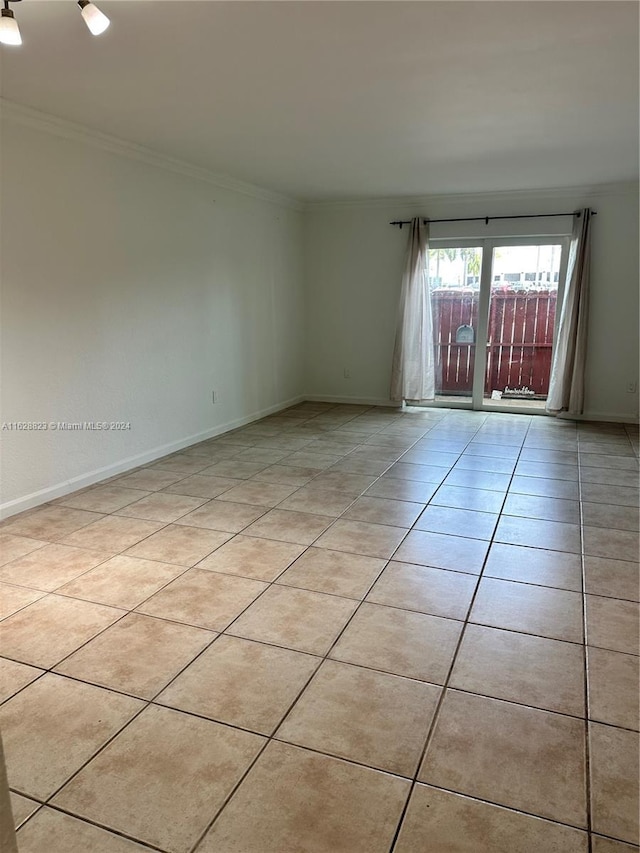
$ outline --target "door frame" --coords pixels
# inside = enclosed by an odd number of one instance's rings
[[[487,361],[487,343],[494,249],[501,247],[516,246],[560,245],[561,249],[556,306],[562,306],[569,252],[570,234],[558,235],[536,235],[476,238],[432,238],[429,243],[429,249],[454,248],[468,248],[473,247],[482,249],[482,262],[480,274],[478,304],[478,327],[476,331],[473,384],[471,397],[459,402],[437,400],[428,405],[438,407],[471,409],[477,411],[500,412],[519,414],[544,415],[547,411],[514,406],[486,405],[484,391]],[[554,348],[556,343],[560,315],[560,311],[556,309],[554,328]]]

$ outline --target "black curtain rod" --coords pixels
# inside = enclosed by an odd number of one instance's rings
[[[514,219],[539,218],[565,216],[572,216],[581,217],[581,210],[568,213],[538,214],[527,215],[470,217],[442,219],[432,219],[424,218],[422,223],[427,224],[450,222],[473,221],[484,221],[486,225],[491,220],[509,220]],[[411,224],[412,220],[396,220],[389,223],[392,225],[401,227],[406,224]],[[592,210],[590,214],[596,215],[597,211]]]

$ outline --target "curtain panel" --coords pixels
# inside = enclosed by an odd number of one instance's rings
[[[557,337],[555,342],[546,410],[554,415],[564,411],[571,415],[583,414],[584,407],[585,366],[586,362],[590,266],[591,212],[588,207],[575,215],[564,292]]]
[[[420,218],[415,218],[411,221],[405,269],[402,281],[392,365],[391,388],[392,401],[417,403],[435,400],[435,361],[433,339],[433,321],[428,276],[428,255],[429,225]]]

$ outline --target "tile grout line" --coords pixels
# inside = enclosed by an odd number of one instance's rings
[[[333,642],[331,646],[325,655],[320,661],[321,662],[317,664],[316,668],[303,687],[298,694],[296,698],[287,710],[284,715],[284,716],[281,720],[279,725],[282,723],[282,719],[285,719],[291,709],[296,703],[301,694],[302,694],[308,685],[310,681],[314,678],[317,673],[319,668],[326,659],[328,659],[328,656],[339,639],[342,634],[346,629],[364,601],[366,597],[369,593],[372,588],[375,584],[377,580],[385,569],[387,568],[390,561],[391,560],[386,560],[383,566],[372,583],[370,585],[367,591],[360,599],[356,599],[355,600],[359,600],[359,604],[357,605],[356,609],[347,622],[343,627],[342,631],[339,634]],[[332,527],[335,522],[336,521],[340,519],[348,510],[353,504],[356,501],[362,496],[362,492],[359,496],[355,496],[352,501],[349,505],[342,513],[340,516],[334,518],[334,519],[327,529],[317,536],[310,545],[306,546],[305,550],[293,561],[280,572],[272,581],[268,583],[268,586],[253,600],[255,601],[271,586],[277,583],[284,573],[298,560],[309,550],[321,535]],[[218,636],[222,636],[224,633],[233,622],[243,614],[254,602],[252,601],[243,611],[234,618],[227,628],[217,634],[207,646],[206,648],[201,651],[198,655],[186,664],[178,674],[174,676],[174,677],[169,683],[164,685],[158,692],[154,697],[153,699],[149,700],[148,704],[154,703],[160,693],[176,678],[189,666],[202,654],[208,649],[210,649],[212,644],[213,644],[218,637]],[[430,428],[424,431],[423,432],[421,437],[416,439],[411,446],[407,448],[395,461],[390,463],[382,474],[378,475],[377,477],[372,484],[367,488],[371,488],[375,482],[380,479],[386,471],[395,464],[402,459],[403,456],[410,452],[410,451],[414,446],[417,442],[421,441],[424,437],[426,435],[433,429],[433,426],[437,425],[440,421],[436,421]],[[149,597],[150,598],[152,597],[174,581],[175,580],[177,580],[190,570],[192,568],[196,568],[197,564],[194,566],[189,566],[184,568],[184,571],[174,578],[173,578],[165,584],[159,589],[150,594],[144,601],[147,601]],[[442,484],[442,480],[439,485],[437,485],[433,495],[431,497],[427,503],[428,504],[423,504],[423,507],[429,505]],[[349,455],[354,452],[357,448],[352,448],[351,450],[341,456],[340,459],[343,459],[348,458]],[[480,575],[478,575],[478,580],[476,586],[476,593],[482,576],[485,569],[481,569]],[[454,655],[454,658],[452,659],[451,670],[453,667],[453,665],[457,656],[458,651],[460,644],[458,642],[458,646]],[[235,533],[233,533],[230,540],[227,541],[232,541],[235,536],[239,535],[243,535],[244,530],[242,530]],[[465,627],[468,622],[468,618],[470,614],[471,610],[473,606],[473,599],[472,601],[467,614],[467,618],[465,621]],[[375,433],[373,434],[384,433],[387,428],[388,427],[382,427]],[[295,489],[291,496],[292,496],[298,491],[302,488],[308,484],[303,484],[296,489]],[[322,470],[318,472],[310,482],[319,474],[325,473],[327,469],[322,469]],[[408,529],[406,535],[405,533],[405,538],[407,534],[408,536],[408,532],[415,527],[415,521],[414,524]],[[210,554],[214,553],[217,549],[223,547],[221,546],[227,543],[221,543],[223,544],[219,546],[213,550]],[[111,627],[121,620],[116,620],[116,622],[111,625],[110,625],[105,629],[103,630],[108,630],[109,627]],[[136,611],[132,609],[125,614],[123,615],[128,615],[128,613],[135,613]],[[91,639],[86,642],[92,642],[90,641],[104,632],[99,632],[99,634],[94,637],[90,638]],[[442,686],[442,694],[443,696],[446,689],[446,686]],[[503,509],[504,507],[504,502],[508,493],[508,489],[506,493],[505,491],[505,498],[503,498]],[[267,512],[271,509],[275,508],[275,506],[279,506],[279,504],[278,504],[273,507],[268,507],[266,511]],[[247,641],[252,642],[260,642],[262,641],[252,640],[248,640],[247,638]],[[278,740],[276,739],[274,735],[270,736],[269,740],[274,739]],[[167,522],[166,526],[170,525],[176,521],[174,519],[174,522]],[[75,651],[70,653],[67,657],[74,655],[76,650]],[[452,471],[453,466],[453,465],[449,467],[448,472]],[[158,618],[162,620],[164,618],[162,617],[153,617],[153,616],[149,618]],[[193,475],[189,474],[184,477],[183,479],[187,478]],[[250,478],[249,480],[245,480],[241,482],[252,482]],[[502,510],[498,515],[499,518],[502,517]],[[475,436],[481,427],[479,427],[474,434]],[[109,515],[113,515],[117,514],[117,510],[116,512],[108,514]],[[362,447],[366,445],[359,444],[358,447]],[[95,756],[94,754],[89,760],[89,761],[93,759]],[[160,491],[158,492],[152,492],[152,494],[156,494],[161,492]],[[349,598],[345,596],[339,596],[337,597],[347,598]],[[201,629],[202,629],[202,626],[194,626]],[[514,474],[512,471],[511,479],[513,478]],[[208,501],[203,501],[203,504],[210,502]],[[286,498],[285,497],[281,503],[288,499]],[[331,593],[325,593],[323,594],[331,595]],[[87,644],[86,643],[79,647],[80,648]],[[347,554],[350,552],[340,552],[343,553]],[[188,623],[177,623],[180,624],[190,624]],[[264,644],[266,645],[270,645],[272,644],[266,643]],[[184,712],[184,711],[180,713],[191,713],[189,712]],[[210,718],[204,717],[204,719],[212,719]],[[485,421],[486,423],[486,417],[483,422],[483,425]],[[522,445],[521,446],[520,454],[522,451]],[[256,756],[256,762],[259,756]],[[341,759],[344,760],[349,761],[349,759]],[[329,466],[329,470],[332,467],[334,466]],[[110,557],[107,557],[106,560],[110,559]],[[263,750],[258,754],[261,755]],[[384,445],[380,445],[380,447],[384,447]],[[492,536],[491,542],[493,542],[493,538]],[[462,635],[461,633],[460,641],[461,641]],[[67,784],[68,780],[63,784]],[[371,523],[378,523],[376,522],[368,522]],[[82,575],[86,574],[86,572],[85,571]],[[448,618],[446,617],[438,617],[441,618]],[[173,621],[171,620],[163,620],[166,621]],[[82,678],[77,680],[82,681]],[[305,747],[298,747],[301,748],[305,749]],[[364,767],[369,766],[367,765],[363,765]],[[90,569],[86,571],[90,571],[93,569]],[[443,571],[448,571],[445,569],[443,569]],[[65,661],[66,658],[61,659]],[[195,714],[194,714],[194,716],[200,716]],[[224,725],[229,725],[227,724],[221,723]],[[121,732],[119,732],[115,734],[117,735]],[[419,770],[419,766],[421,765],[418,765],[418,772]],[[245,451],[243,450],[242,449],[241,453]],[[351,762],[354,763],[360,763],[358,762]],[[443,418],[442,418],[438,420],[443,420]],[[372,445],[374,447],[378,445]],[[220,497],[220,495],[219,495],[215,497]],[[211,500],[215,500],[217,498],[215,498]],[[494,531],[494,537],[495,535],[495,529]],[[400,548],[400,545],[396,546]],[[474,600],[475,598],[475,592],[474,594]],[[488,548],[487,553],[487,555],[489,550]],[[227,574],[225,573],[219,573],[222,574]],[[325,753],[319,753],[322,754],[327,754]],[[523,440],[523,445],[524,443],[524,438]],[[445,479],[446,477],[448,475],[445,475]],[[234,488],[232,487],[234,486],[230,487],[228,488]],[[165,528],[160,528],[161,530]],[[485,563],[486,561],[486,556],[485,558]],[[348,599],[350,600],[354,600],[354,599]],[[135,605],[137,606],[135,607],[139,606],[141,605]],[[462,634],[463,632],[464,634],[464,628],[463,630]],[[275,729],[277,730],[279,726]],[[418,464],[422,464],[420,463],[415,463]],[[402,500],[400,499],[395,499],[398,500]],[[393,556],[390,558],[393,559]],[[162,561],[157,561],[160,562],[164,562]],[[231,636],[235,636],[233,635],[228,635]],[[86,682],[89,683],[93,683],[91,682]],[[108,689],[112,689],[110,688],[105,688]],[[116,692],[120,692],[118,691],[113,691]],[[129,694],[124,694],[127,695],[131,695]],[[341,427],[337,427],[338,429]],[[299,451],[295,451],[293,452],[297,452]],[[280,463],[276,463],[274,464],[278,464]],[[337,464],[339,463],[335,463],[333,464]],[[153,535],[155,534],[151,534],[149,535]],[[402,609],[404,608],[400,608],[398,609]],[[208,629],[204,629],[202,630],[206,630]],[[71,676],[67,676],[65,677],[69,677]],[[138,698],[140,697],[136,697],[134,698]],[[516,703],[514,704],[518,704],[520,703]],[[266,745],[265,743],[265,747],[266,749]],[[425,746],[425,750],[426,752],[426,748]],[[381,772],[385,772],[387,771],[383,771]],[[229,798],[232,796],[231,794]],[[113,831],[115,830],[111,830],[109,831]],[[223,807],[221,808],[224,808],[224,804]],[[126,723],[125,728],[127,724]],[[515,470],[515,465],[514,468]],[[351,472],[346,472],[349,473]],[[259,482],[261,481],[256,481]],[[223,494],[225,493],[220,493]],[[155,531],[158,532],[160,531]],[[451,534],[454,535],[456,534]],[[147,538],[149,537],[144,537]],[[140,540],[143,541],[145,540]],[[48,544],[50,543],[45,543]],[[92,567],[95,568],[97,567]],[[416,611],[419,612],[421,611]],[[364,667],[367,668],[369,667]],[[12,694],[15,695],[17,694]],[[8,697],[11,698],[13,697]],[[140,709],[143,710],[145,709]],[[246,730],[249,731],[251,730]],[[69,777],[72,778],[74,777]],[[239,782],[238,785],[240,784]],[[56,794],[52,795],[53,796]],[[90,822],[92,821],[87,821]]]
[[[489,544],[467,612],[448,670],[427,734],[425,742],[421,752],[404,807],[400,815],[388,853],[394,853],[416,787],[418,783],[418,779],[429,748],[433,739],[440,714],[449,685],[449,684],[466,631],[484,573],[484,571],[495,536],[506,500],[509,493],[509,487],[505,491],[501,510]],[[513,471],[509,480],[509,485],[512,482],[520,455],[530,428],[530,421],[523,438]]]

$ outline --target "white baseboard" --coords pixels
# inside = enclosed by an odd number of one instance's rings
[[[638,424],[639,420],[637,415],[627,415],[611,413],[595,412],[586,412],[578,416],[569,416],[572,420],[618,423]]]
[[[149,463],[172,453],[246,425],[267,416],[278,412],[304,401],[307,397],[299,396],[253,413],[248,416],[236,419],[202,432],[152,449],[144,453],[123,459],[118,462],[37,491],[25,496],[0,504],[0,520],[48,502],[127,471]]]
[[[318,395],[306,395],[305,400],[313,402],[324,402],[337,404],[362,405],[378,406],[400,408],[402,404],[387,399],[340,396]]]

